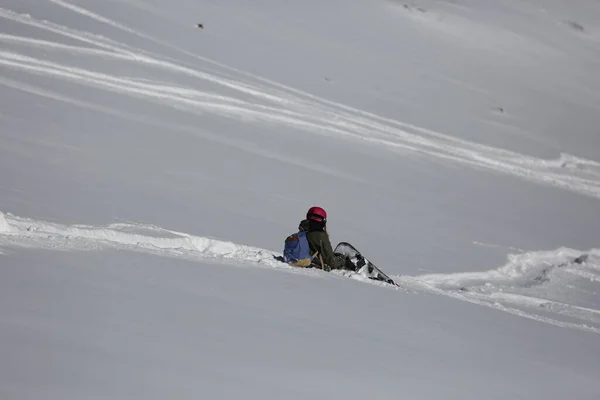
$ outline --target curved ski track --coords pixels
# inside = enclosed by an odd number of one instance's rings
[[[322,278],[334,278],[343,276],[382,287],[395,288],[389,285],[369,279],[358,274],[345,272],[326,273],[318,270],[294,268],[274,259],[281,254],[268,250],[170,230],[151,225],[119,223],[101,227],[82,225],[65,225],[19,217],[0,212],[0,257],[3,253],[3,248],[16,247],[63,251],[86,251],[108,249],[117,249],[152,254],[157,256],[180,258],[194,261],[217,262],[240,266],[271,268],[281,269],[293,273]],[[586,331],[600,334],[600,310],[580,306],[550,299],[534,297],[526,290],[520,293],[509,293],[509,291],[536,285],[544,287],[546,281],[538,278],[550,276],[552,269],[574,274],[579,278],[597,285],[600,281],[600,250],[593,250],[588,253],[591,260],[584,265],[570,265],[570,261],[578,252],[567,248],[549,252],[532,253],[516,256],[507,265],[496,270],[483,272],[414,276],[392,276],[403,292],[424,292],[438,294],[507,312],[518,316],[561,327]],[[558,278],[554,285],[564,283]]]
[[[578,193],[600,198],[600,163],[563,154],[556,160],[546,160],[475,143],[357,109],[312,95],[227,66],[188,52],[80,6],[61,0],[44,0],[61,12],[73,14],[85,21],[94,21],[90,26],[105,25],[121,36],[128,35],[181,55],[181,60],[144,50],[93,32],[69,27],[0,7],[0,19],[43,34],[45,39],[9,34],[0,31],[0,66],[7,69],[129,96],[194,115],[211,114],[248,123],[282,125],[304,130],[312,134],[323,135],[350,140],[358,140],[398,152],[413,152],[424,156],[447,160],[476,168],[507,174],[538,183],[548,184]],[[95,104],[25,82],[1,77],[0,85],[111,114],[144,122],[144,117],[131,115],[105,105]],[[201,82],[201,87],[215,90],[201,90],[166,82],[150,81],[112,74],[101,70],[105,62],[117,62],[128,67],[145,68],[166,74],[189,77]],[[205,132],[205,137],[256,152],[261,150]],[[174,130],[187,128],[170,126]],[[139,12],[150,12],[142,7]]]

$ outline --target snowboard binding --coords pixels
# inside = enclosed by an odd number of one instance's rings
[[[393,280],[367,259],[354,247],[350,244],[346,242],[341,242],[336,247],[334,251],[335,253],[346,257],[346,261],[352,264],[352,268],[347,268],[359,273],[365,274],[370,279],[384,282],[393,285],[398,286]]]

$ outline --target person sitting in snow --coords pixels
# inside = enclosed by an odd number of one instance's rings
[[[356,266],[351,262],[349,258],[343,255],[334,253],[332,247],[326,227],[327,219],[327,213],[323,208],[315,206],[309,209],[304,220],[299,224],[299,230],[305,232],[310,248],[311,253],[314,257],[313,262],[317,267],[328,271],[332,269],[344,269],[355,270]]]

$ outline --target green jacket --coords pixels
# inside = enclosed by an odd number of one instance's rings
[[[310,250],[312,255],[318,252],[317,259],[322,258],[323,262],[332,269],[337,269],[341,267],[339,260],[334,255],[330,240],[328,235],[325,231],[314,229],[308,220],[305,220],[300,223],[300,230],[307,232],[307,239],[309,243]]]
[[[336,262],[331,244],[327,233],[322,231],[313,231],[307,233],[307,237],[312,255],[318,252],[317,258],[320,256],[325,264],[334,269],[339,268]]]

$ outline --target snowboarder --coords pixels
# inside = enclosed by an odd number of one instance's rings
[[[356,266],[352,263],[348,257],[340,254],[335,254],[332,248],[328,233],[326,228],[327,218],[327,213],[323,208],[315,206],[310,208],[306,215],[306,219],[302,221],[299,226],[300,231],[306,232],[306,236],[309,243],[311,253],[313,256],[313,262],[318,267],[328,271],[332,269],[344,269],[355,270]]]
[[[393,280],[367,259],[353,246],[346,242],[340,242],[333,251],[326,226],[327,220],[327,213],[323,208],[315,206],[309,209],[304,220],[300,222],[297,232],[287,236],[284,245],[283,256],[275,258],[295,267],[310,268],[317,268],[329,271],[333,269],[342,269],[360,273],[368,278],[396,285]]]

